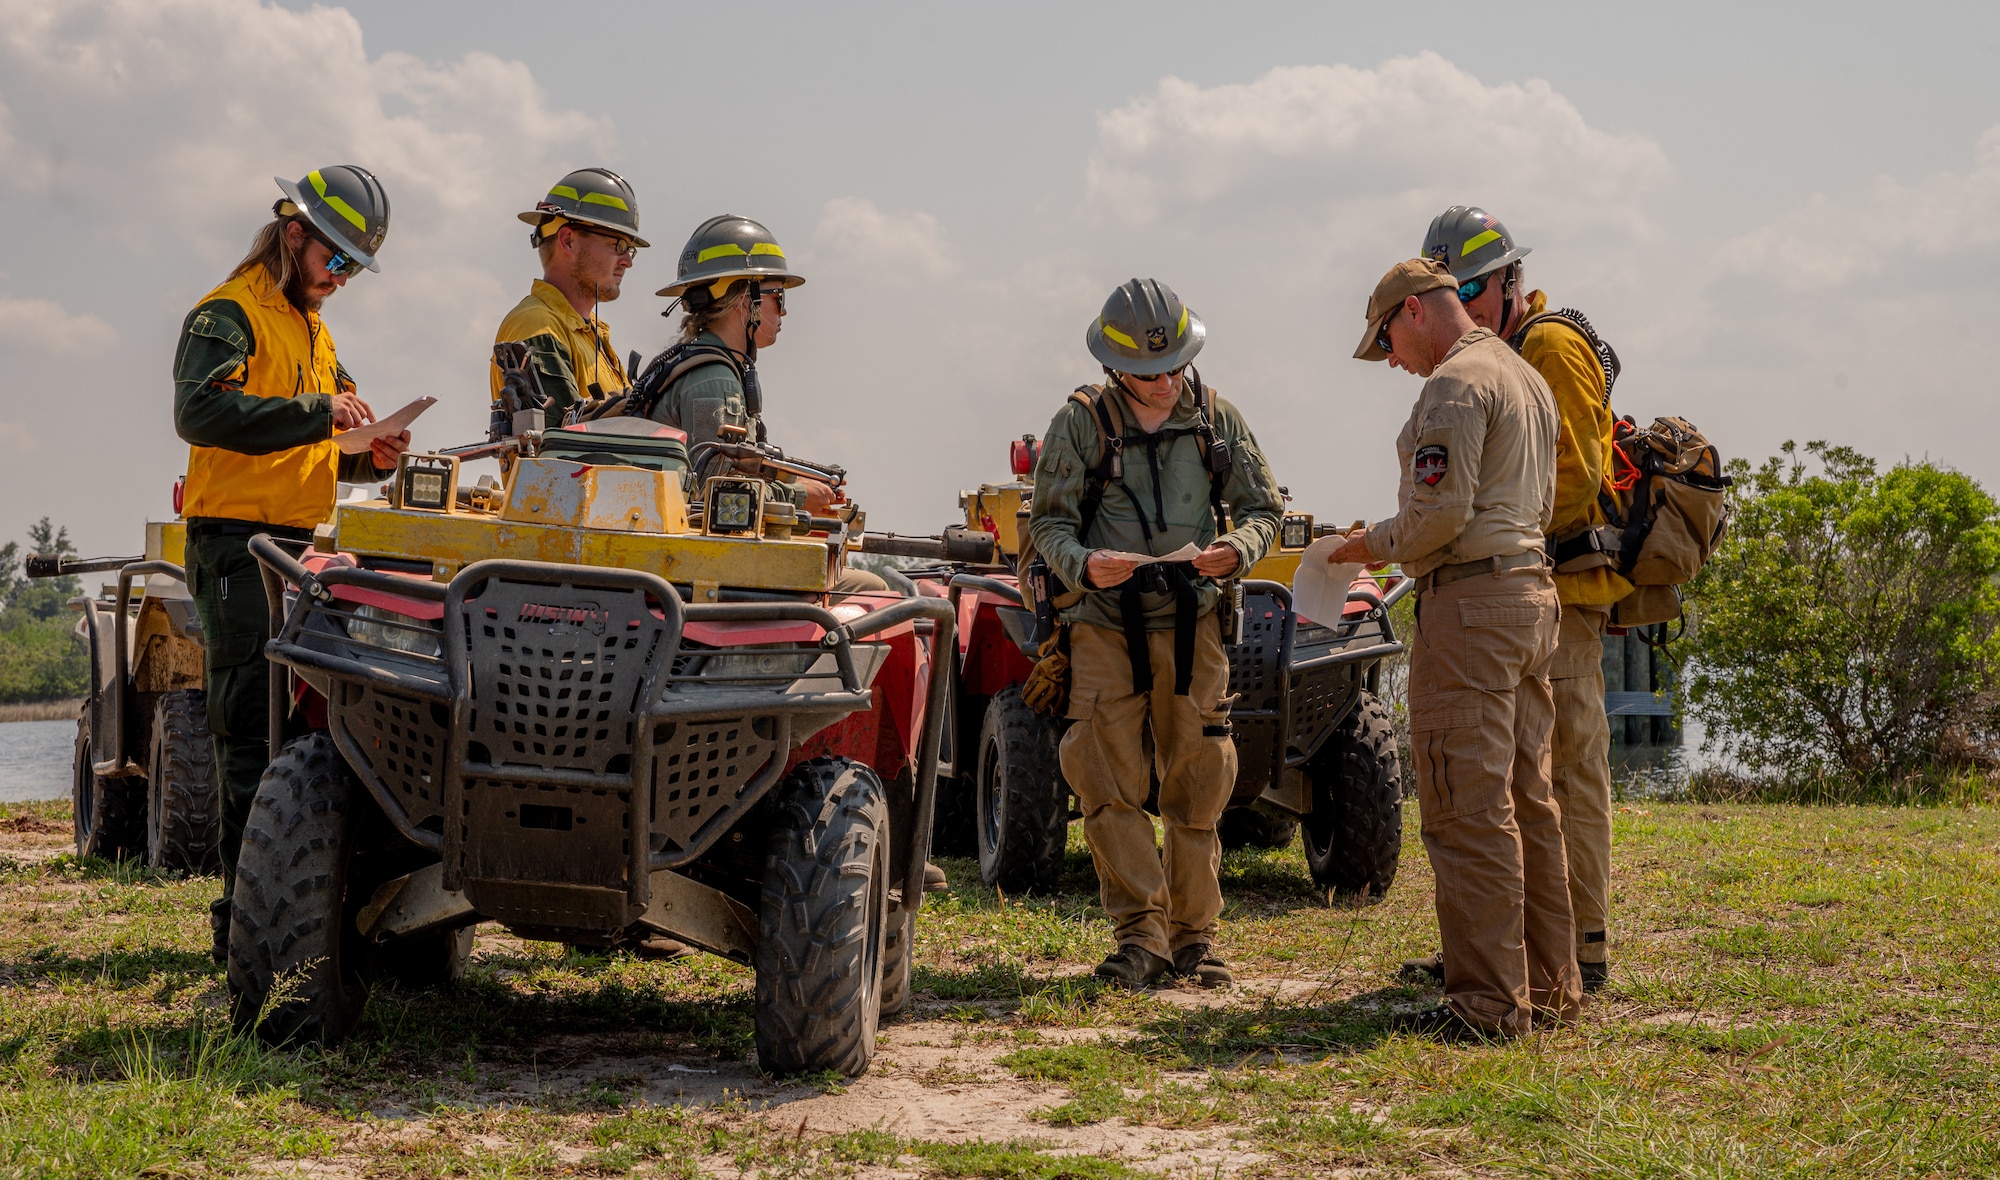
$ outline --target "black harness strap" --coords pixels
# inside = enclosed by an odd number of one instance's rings
[[[702,365],[719,362],[726,364],[743,381],[749,368],[743,355],[724,347],[697,341],[688,341],[674,345],[655,357],[635,382],[622,407],[625,416],[651,417],[660,400],[679,377]],[[746,382],[746,411],[761,424],[761,404],[751,406],[749,396],[749,386]]]
[[[1197,423],[1194,427],[1139,433],[1137,439],[1145,443],[1155,503],[1152,524],[1136,494],[1123,480],[1123,453],[1129,441],[1112,415],[1110,386],[1080,386],[1072,396],[1090,406],[1100,428],[1101,454],[1087,474],[1085,495],[1079,509],[1078,540],[1086,542],[1107,488],[1114,482],[1130,498],[1149,554],[1153,549],[1153,526],[1166,530],[1159,447],[1193,434],[1201,447],[1204,469],[1210,473],[1210,503],[1219,535],[1229,530],[1229,512],[1223,496],[1232,460],[1227,445],[1220,440],[1213,427],[1213,397],[1195,370],[1189,369],[1196,397]],[[1119,589],[1120,621],[1133,671],[1134,693],[1151,691],[1153,676],[1142,597],[1149,588],[1171,592],[1175,598],[1174,648],[1176,696],[1189,695],[1194,660],[1197,590],[1183,563],[1158,563],[1138,569]]]

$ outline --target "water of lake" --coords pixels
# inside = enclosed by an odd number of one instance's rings
[[[73,720],[0,723],[0,802],[10,802],[61,798],[70,794],[72,758],[77,725]]]

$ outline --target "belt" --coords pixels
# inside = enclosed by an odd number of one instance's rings
[[[234,537],[247,538],[262,533],[281,539],[297,541],[311,541],[313,535],[312,530],[297,527],[220,518],[195,518],[187,522],[186,531],[189,540],[216,537]]]
[[[1419,591],[1428,591],[1478,574],[1489,574],[1496,578],[1512,570],[1534,567],[1548,567],[1548,557],[1538,549],[1522,553],[1440,566],[1419,578]]]

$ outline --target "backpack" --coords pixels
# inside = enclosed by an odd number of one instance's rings
[[[1616,498],[1606,493],[1607,512],[1619,530],[1619,569],[1636,590],[1614,606],[1613,623],[1625,627],[1671,621],[1682,615],[1677,588],[1691,580],[1709,560],[1725,534],[1732,511],[1726,493],[1733,480],[1725,474],[1719,452],[1693,424],[1679,417],[1661,417],[1642,429],[1628,415],[1615,426],[1613,487]]]
[[[745,375],[746,365],[742,356],[722,346],[696,341],[684,341],[668,348],[656,356],[635,381],[631,388],[619,394],[572,404],[565,416],[565,425],[617,416],[651,417],[661,398],[677,379],[696,368],[718,362],[729,365],[741,380]],[[761,433],[761,417],[754,413]]]
[[[1691,580],[1707,562],[1725,534],[1730,511],[1726,493],[1732,479],[1723,473],[1719,452],[1691,422],[1679,417],[1661,417],[1643,429],[1628,415],[1615,421],[1611,460],[1598,496],[1608,523],[1550,539],[1551,558],[1557,573],[1572,573],[1600,566],[1612,566],[1636,588],[1613,607],[1613,625],[1627,627],[1673,621],[1682,615],[1678,587]],[[1518,353],[1531,326],[1553,320],[1579,333],[1596,353],[1605,375],[1605,405],[1623,364],[1581,312],[1567,308],[1527,318],[1507,340]]]

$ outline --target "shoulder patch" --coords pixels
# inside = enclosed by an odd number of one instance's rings
[[[1415,451],[1412,461],[1412,476],[1415,482],[1434,487],[1444,479],[1448,472],[1449,457],[1448,448],[1442,445],[1433,444],[1420,447]]]

